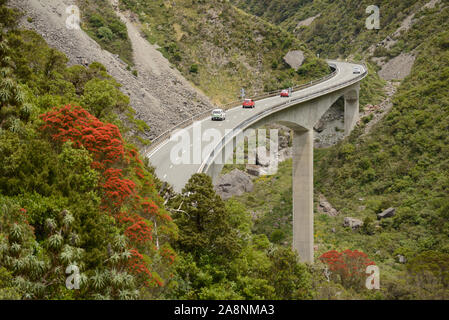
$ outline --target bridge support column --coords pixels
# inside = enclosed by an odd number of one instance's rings
[[[293,190],[293,249],[297,251],[302,262],[313,263],[314,257],[313,198],[313,130],[299,131],[295,130],[293,136],[293,162],[292,166],[293,172],[292,178]]]
[[[359,89],[355,89],[357,90],[352,90],[344,96],[345,101],[344,120],[345,134],[347,137],[356,125],[359,118]]]

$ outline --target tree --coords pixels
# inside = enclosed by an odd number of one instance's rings
[[[56,108],[40,116],[44,123],[41,130],[54,141],[57,145],[68,141],[72,142],[74,147],[87,149],[92,157],[91,167],[99,172],[100,177],[97,190],[101,198],[101,204],[100,209],[113,217],[117,225],[127,238],[127,250],[131,253],[128,263],[129,270],[143,283],[150,288],[161,287],[165,284],[161,276],[169,279],[172,265],[176,255],[168,243],[167,238],[176,237],[176,229],[170,216],[163,208],[163,203],[154,186],[152,175],[148,173],[138,153],[135,149],[125,145],[118,127],[111,124],[102,122],[81,107],[73,106],[67,106],[60,108]]]
[[[332,250],[321,255],[319,259],[327,265],[328,269],[331,273],[331,275],[335,281],[339,281],[347,288],[354,288],[359,289],[363,287],[366,279],[366,268],[370,265],[375,265],[375,263],[369,259],[366,254],[357,250],[352,251],[348,249],[342,252]]]
[[[418,287],[421,288],[421,298],[427,299],[431,298],[442,299],[447,299],[449,296],[449,254],[430,250],[421,253],[412,258],[406,265],[408,278]]]
[[[269,283],[275,288],[275,294],[277,298],[286,300],[297,299],[303,300],[304,299],[312,299],[311,288],[310,274],[307,270],[306,265],[297,263],[299,262],[298,255],[289,248],[279,247],[269,254],[270,259],[272,264],[268,274]]]
[[[11,57],[12,53],[10,48],[5,29],[9,29],[15,26],[17,17],[17,13],[5,6],[6,2],[5,0],[1,0],[0,3],[0,83],[0,130],[2,127],[9,129],[14,132],[18,132],[21,126],[20,121],[20,110],[22,110],[22,114],[25,120],[28,120],[30,105],[24,105],[25,101],[25,96],[22,87],[18,84],[14,75],[14,64]]]
[[[182,194],[177,201],[179,204],[179,209],[175,219],[180,231],[178,243],[182,250],[192,252],[197,254],[206,253],[228,257],[234,257],[239,251],[240,247],[234,230],[230,228],[227,213],[222,199],[215,193],[211,178],[205,174],[194,174],[190,179],[182,191]]]
[[[115,109],[123,111],[125,106],[129,105],[129,98],[118,90],[119,85],[113,80],[108,80],[92,79],[85,84],[84,89],[84,94],[82,100],[83,105],[96,117],[98,118],[106,115]]]
[[[125,236],[116,235],[104,251],[107,251],[106,259],[92,268],[85,262],[86,250],[81,247],[83,242],[80,236],[76,231],[78,225],[74,215],[67,210],[61,211],[56,217],[46,219],[44,225],[38,227],[44,231],[38,236],[45,237],[43,241],[37,242],[35,235],[35,229],[29,223],[27,210],[7,201],[0,209],[0,225],[2,229],[0,233],[0,281],[0,293],[25,299],[69,299],[84,298],[107,299],[134,299],[138,296],[136,278],[129,272],[128,263],[133,253],[127,249],[127,241]],[[70,266],[80,271],[79,286],[78,290],[71,290],[66,287],[66,269]]]

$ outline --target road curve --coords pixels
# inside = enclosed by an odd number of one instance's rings
[[[240,106],[231,109],[226,112],[226,120],[222,121],[212,121],[209,115],[204,119],[195,123],[195,128],[202,128],[194,134],[193,124],[183,130],[184,137],[189,138],[183,145],[185,148],[176,152],[180,145],[180,139],[168,139],[161,143],[151,150],[145,155],[149,158],[151,165],[155,167],[155,173],[160,179],[169,183],[173,186],[175,191],[181,191],[183,187],[192,175],[198,172],[202,165],[203,161],[208,158],[210,151],[194,160],[193,151],[210,149],[211,140],[202,141],[201,137],[204,132],[209,129],[216,129],[221,135],[220,140],[224,135],[226,129],[233,129],[246,120],[262,111],[272,108],[289,99],[300,99],[304,101],[315,98],[321,93],[324,95],[350,85],[360,80],[360,74],[353,74],[353,68],[357,66],[361,69],[361,74],[365,73],[365,67],[361,65],[347,62],[333,61],[328,61],[329,64],[336,67],[335,75],[331,78],[293,93],[291,98],[283,98],[276,96],[256,101],[256,108],[252,109],[244,109]]]

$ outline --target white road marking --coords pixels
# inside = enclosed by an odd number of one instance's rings
[[[166,173],[163,177],[164,180],[167,176],[167,175]]]

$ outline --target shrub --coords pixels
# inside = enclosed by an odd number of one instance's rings
[[[370,265],[375,265],[375,263],[369,259],[366,254],[357,250],[348,250],[341,252],[334,250],[322,254],[319,258],[322,262],[326,264],[333,278],[333,280],[341,282],[344,287],[359,289],[363,287],[366,279],[366,268]]]
[[[189,71],[191,73],[196,73],[194,74],[198,73],[199,68],[197,64],[192,64]]]

